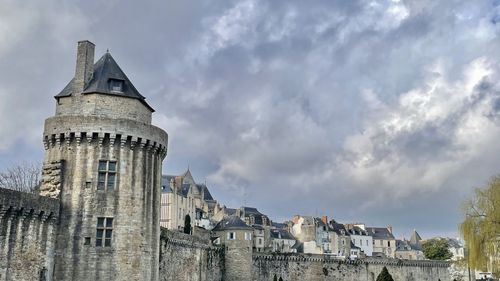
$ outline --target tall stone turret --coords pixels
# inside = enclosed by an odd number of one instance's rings
[[[253,264],[252,259],[253,249],[252,251],[253,239],[252,241],[253,228],[247,225],[236,215],[232,215],[220,221],[212,230],[218,238],[220,244],[224,245],[224,280],[229,280],[252,281],[252,268]]]
[[[75,76],[56,98],[56,115],[46,119],[43,137],[45,153],[41,194],[60,199],[61,205],[55,255],[54,280],[158,280],[160,187],[162,162],[167,152],[167,133],[161,129],[151,125],[152,109],[123,72],[110,54],[106,52],[94,65],[94,44],[88,41],[80,41],[78,45],[77,62]]]

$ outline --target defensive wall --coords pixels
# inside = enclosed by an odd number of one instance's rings
[[[170,231],[162,228],[160,239],[160,271],[159,276],[161,281],[207,281],[224,280],[224,249],[221,247],[211,246],[210,240],[199,237],[177,232]]]
[[[319,255],[293,254],[275,254],[253,253],[253,280],[258,281],[270,281],[274,280],[293,281],[332,281],[336,280],[349,281],[375,281],[385,265],[395,281],[450,281],[450,276],[448,270],[449,262],[425,261],[412,261],[392,259],[369,258],[354,260],[343,260],[327,256]]]
[[[54,259],[54,242],[57,220],[59,216],[59,200],[40,196],[33,194],[0,188],[0,281],[21,280],[48,280],[52,274]]]

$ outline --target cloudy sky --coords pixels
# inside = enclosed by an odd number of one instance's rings
[[[73,76],[77,40],[88,39],[96,44],[96,60],[108,49],[138,89],[155,109],[154,123],[170,133],[169,153],[164,164],[164,173],[180,174],[189,166],[197,181],[207,181],[215,198],[229,206],[253,205],[277,220],[289,219],[294,214],[327,215],[343,222],[361,221],[371,225],[394,225],[398,238],[416,229],[425,237],[436,235],[455,235],[461,218],[460,203],[469,196],[473,187],[484,186],[490,177],[500,171],[500,0],[459,1],[449,0],[306,1],[222,0],[192,1],[32,1],[0,0],[0,170],[20,161],[43,161],[43,149],[41,139],[43,120],[55,112],[55,96]]]

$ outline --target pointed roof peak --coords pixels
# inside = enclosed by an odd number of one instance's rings
[[[144,105],[153,112],[155,112],[153,108],[146,103],[144,95],[142,96],[116,62],[110,53],[109,48],[105,54],[95,63],[92,77],[83,90],[82,94],[100,94],[118,96],[129,98],[137,99]],[[74,82],[73,78],[69,83],[59,94],[55,96],[56,99],[73,95],[75,92],[72,86]],[[117,83],[117,88],[113,87],[111,83]]]

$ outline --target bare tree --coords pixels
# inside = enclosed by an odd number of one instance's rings
[[[16,164],[9,168],[4,171],[0,171],[0,188],[4,188],[9,189],[26,192],[34,193],[38,191],[41,181],[41,169],[40,164],[27,162],[21,162],[23,163]]]

